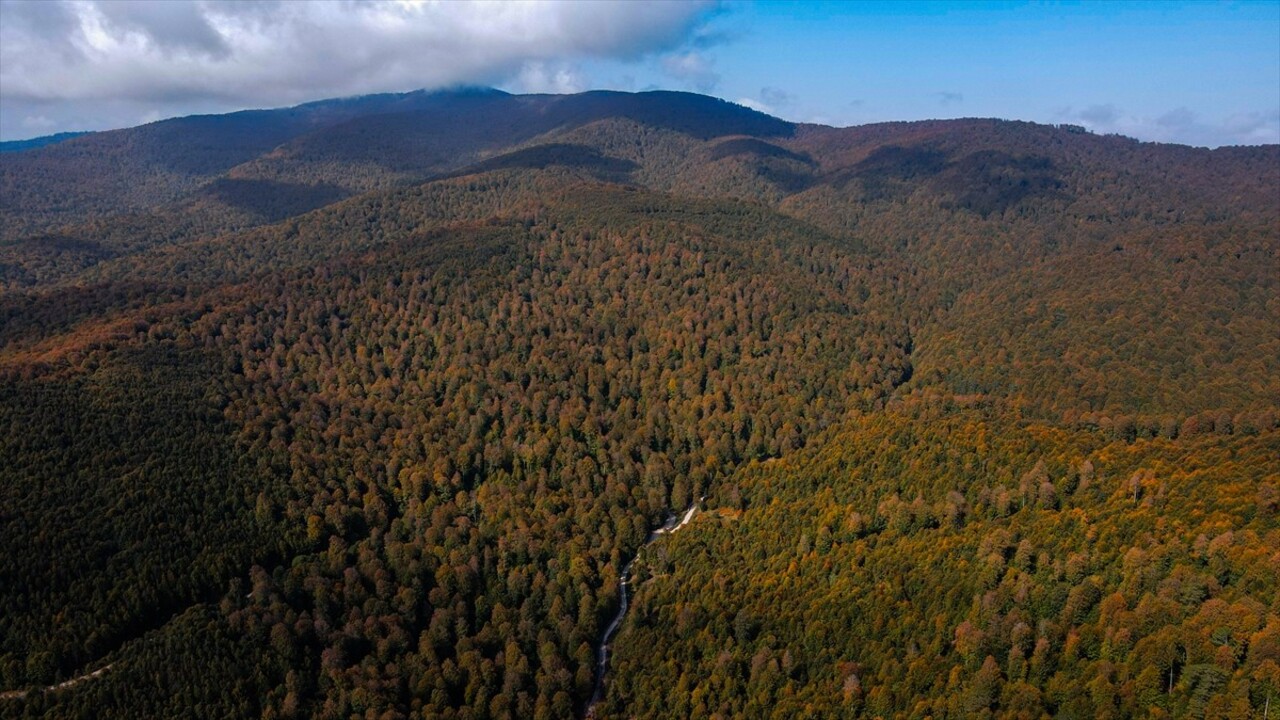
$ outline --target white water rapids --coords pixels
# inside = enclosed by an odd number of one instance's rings
[[[674,533],[689,523],[697,512],[699,504],[705,500],[705,496],[690,505],[681,516],[673,516],[662,526],[652,531],[631,559],[623,568],[619,580],[620,601],[618,610],[601,636],[596,648],[597,663],[596,678],[592,696],[586,708],[585,717],[590,718],[595,717],[596,708],[603,696],[606,675],[608,667],[609,642],[621,625],[629,606],[629,589],[631,570],[642,549],[665,535]]]

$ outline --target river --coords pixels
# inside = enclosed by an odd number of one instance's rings
[[[675,533],[689,523],[697,512],[699,504],[705,500],[705,496],[690,505],[681,516],[671,516],[664,525],[650,532],[636,554],[624,566],[619,578],[619,589],[620,601],[618,610],[602,634],[596,648],[597,665],[595,682],[592,696],[586,708],[585,718],[595,718],[596,709],[603,696],[608,665],[609,649],[609,642],[620,627],[629,606],[629,587],[632,568],[642,549],[666,535]]]
[[[75,686],[83,682],[100,677],[113,666],[109,664],[96,670],[68,680],[49,686],[32,690],[19,690],[0,692],[0,700],[22,700],[32,694],[46,693],[53,692]]]

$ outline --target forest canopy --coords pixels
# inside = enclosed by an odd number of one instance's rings
[[[376,97],[343,105],[175,120],[0,154],[0,716],[27,717],[792,717],[974,718],[1263,717],[1280,706],[1280,147],[1192,149],[994,119],[896,123],[841,129],[789,124],[726,102],[687,94],[536,96],[470,93]],[[623,603],[621,574],[634,558],[600,702],[590,707],[602,634]],[[673,512],[696,509],[679,534],[651,535]]]

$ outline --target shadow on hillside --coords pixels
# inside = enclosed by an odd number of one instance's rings
[[[639,167],[636,163],[624,159],[605,156],[595,149],[587,146],[570,144],[551,144],[532,147],[494,157],[460,171],[457,175],[465,175],[504,169],[543,169],[555,166],[583,170],[600,179],[615,181],[625,180],[628,175]]]
[[[275,222],[331,204],[347,197],[350,192],[340,187],[328,184],[285,183],[267,180],[220,178],[206,186],[205,191],[208,197],[231,207],[251,213],[267,223]]]

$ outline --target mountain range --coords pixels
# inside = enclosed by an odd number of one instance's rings
[[[936,718],[1265,717],[1280,691],[1280,146],[1196,148],[1090,134],[1081,128],[979,118],[837,127],[791,123],[712,97],[672,92],[523,95],[470,88],[321,101],[291,108],[183,118],[0,148],[0,715],[6,717],[932,717]],[[678,514],[681,532],[650,534]]]

